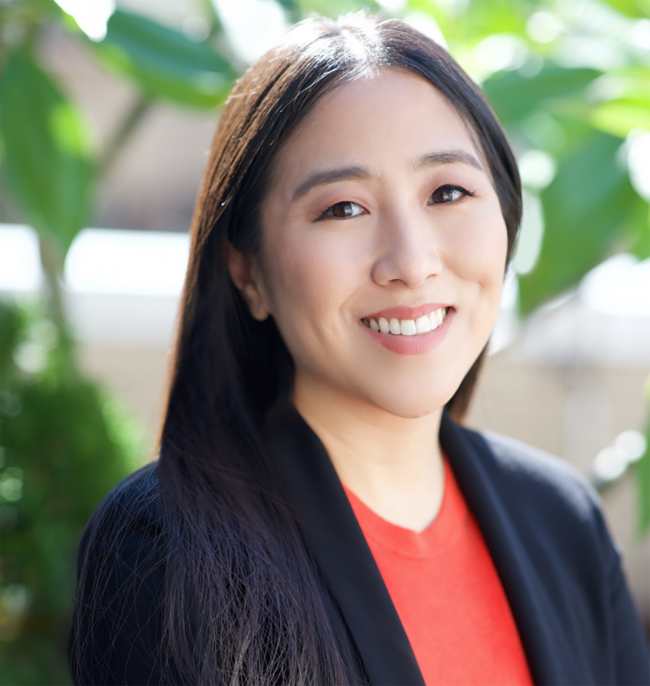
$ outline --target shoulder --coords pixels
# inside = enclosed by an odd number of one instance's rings
[[[80,548],[81,553],[91,540],[105,544],[109,543],[112,537],[119,533],[123,536],[140,535],[155,537],[159,535],[161,526],[161,511],[158,480],[157,462],[152,462],[136,471],[115,486],[93,513],[84,531]]]
[[[481,484],[483,503],[489,502],[489,510],[483,508],[481,525],[491,529],[493,545],[501,550],[501,543],[524,572],[531,597],[540,589],[539,597],[544,597],[546,617],[552,617],[565,645],[573,646],[572,660],[577,664],[579,652],[590,658],[584,673],[599,674],[597,678],[591,677],[588,683],[648,683],[648,656],[645,636],[622,569],[620,551],[610,536],[597,492],[588,480],[567,462],[516,440],[492,433],[459,428],[458,436],[473,459],[472,475],[486,482]]]
[[[486,482],[478,488],[502,514],[523,546],[535,549],[535,556],[546,548],[564,552],[568,558],[577,556],[592,563],[607,566],[613,559],[615,552],[603,513],[600,497],[588,479],[567,462],[536,448],[511,438],[490,432],[478,432],[459,427],[459,436],[472,456],[473,471],[476,479]]]
[[[162,583],[164,562],[167,555],[158,482],[157,462],[152,462],[130,475],[114,487],[98,507],[86,525],[79,545],[78,556],[78,591],[95,595],[101,586],[134,590],[136,586],[147,585],[149,593],[159,594]]]
[[[162,626],[161,605],[164,593],[166,548],[163,533],[156,464],[152,463],[135,472],[120,483],[109,493],[88,522],[79,547],[78,566],[78,580],[72,629],[69,644],[69,660],[75,683],[91,684],[108,683],[159,683],[161,671],[159,649]]]
[[[596,512],[600,512],[600,498],[589,480],[574,467],[566,461],[532,446],[512,438],[488,431],[478,432],[463,428],[461,430],[469,441],[482,451],[482,461],[486,468],[494,477],[498,485],[511,491],[513,496],[529,501],[533,504],[539,502],[552,503],[572,511],[580,519],[591,519]]]
[[[132,473],[120,482],[112,489],[98,508],[96,513],[106,514],[110,512],[114,514],[125,514],[148,513],[153,514],[158,508],[159,487],[158,480],[158,462],[153,461]]]
[[[548,497],[559,503],[562,502],[579,516],[586,517],[593,515],[594,509],[600,510],[600,499],[595,489],[586,477],[566,461],[515,439],[491,432],[481,432],[480,436],[490,448],[496,466],[501,472],[504,478],[509,480],[515,488],[521,488],[527,497],[536,493],[541,497]]]
[[[80,586],[87,586],[90,582],[101,578],[104,582],[109,574],[117,584],[121,583],[134,574],[145,576],[165,554],[163,530],[157,471],[157,463],[153,462],[134,472],[113,488],[96,510],[85,527],[79,547],[78,566]]]

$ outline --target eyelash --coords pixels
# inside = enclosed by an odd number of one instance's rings
[[[441,191],[447,191],[445,192],[456,191],[462,194],[457,198],[446,202],[438,203],[430,203],[433,204],[456,204],[463,201],[467,197],[474,197],[475,193],[460,186],[453,184],[444,184],[436,189],[431,195],[430,198],[431,198],[437,193]]]
[[[474,192],[454,184],[443,184],[434,191],[429,197],[432,198],[437,193],[442,191],[447,192],[451,192],[455,191],[460,193],[460,197],[444,202],[433,202],[429,205],[449,205],[456,204],[463,201],[467,197],[475,197]],[[338,206],[345,205],[354,205],[361,207],[359,204],[351,201],[341,201],[329,207],[322,213],[318,219],[333,219],[338,220],[352,218],[360,215],[355,215],[351,217],[337,217],[330,213]]]
[[[333,219],[338,220],[350,218],[354,217],[337,217],[330,213],[338,206],[347,205],[355,205],[362,208],[360,204],[350,201],[342,201],[336,203],[328,208],[320,215],[319,219]],[[358,214],[354,216],[359,216]]]

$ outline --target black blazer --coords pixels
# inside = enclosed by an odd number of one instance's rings
[[[594,491],[570,466],[535,449],[497,435],[484,435],[459,427],[444,414],[439,438],[466,499],[478,522],[508,599],[536,685],[650,684],[650,663],[646,639],[623,575],[618,552],[611,541]],[[287,405],[271,414],[266,429],[267,445],[277,465],[314,556],[345,619],[361,660],[358,669],[360,683],[364,670],[373,686],[406,686],[424,683],[409,641],[337,475],[323,445],[293,407]],[[110,602],[104,620],[91,629],[93,641],[75,662],[78,683],[162,684],[155,656],[163,625],[157,603],[164,582],[163,547],[158,522],[156,463],[137,471],[110,494],[101,509],[122,516],[132,508],[133,536],[121,553],[121,563],[107,591],[110,597],[126,582],[139,560],[151,559],[151,571],[131,603],[132,613],[117,627],[111,620]],[[73,631],[89,632],[91,628],[74,625]]]

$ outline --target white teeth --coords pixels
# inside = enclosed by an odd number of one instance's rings
[[[401,334],[406,336],[415,335],[417,332],[416,324],[414,320],[401,320],[400,325],[401,330]]]
[[[429,318],[432,331],[442,324],[446,315],[446,310],[443,308],[441,308],[429,314]]]
[[[447,313],[447,308],[439,308],[428,315],[424,315],[416,320],[409,319],[399,320],[395,318],[388,319],[379,316],[378,320],[371,318],[363,320],[374,332],[389,333],[396,335],[404,335],[408,336],[426,333],[434,330],[440,326],[445,320]]]
[[[426,333],[431,331],[431,327],[430,322],[428,316],[423,316],[415,321],[415,325],[418,333]]]

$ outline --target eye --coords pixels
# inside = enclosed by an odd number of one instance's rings
[[[365,209],[358,204],[350,201],[342,201],[333,205],[323,212],[320,218],[329,218],[342,219],[355,217],[365,213]]]
[[[431,195],[429,204],[448,204],[456,202],[464,198],[464,197],[473,195],[471,192],[457,185],[446,184],[436,189]]]

